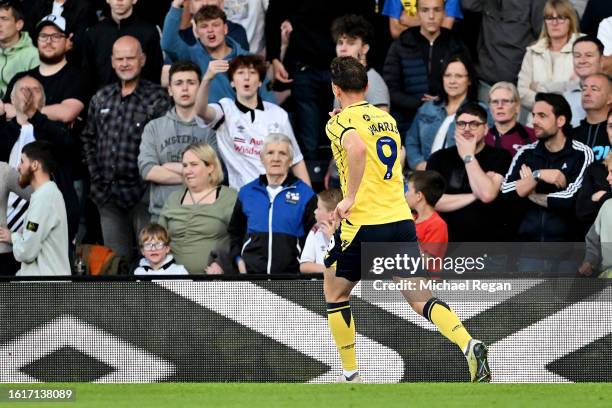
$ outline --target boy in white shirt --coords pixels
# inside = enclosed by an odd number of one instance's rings
[[[323,273],[325,270],[324,259],[330,239],[336,230],[333,220],[333,214],[337,205],[342,199],[342,192],[338,189],[327,189],[318,194],[318,198],[317,207],[314,212],[316,223],[307,236],[303,251],[300,258],[300,273]]]
[[[170,254],[170,239],[167,230],[159,224],[149,224],[140,231],[139,238],[139,246],[144,257],[141,260],[138,267],[134,270],[134,275],[187,275],[188,273],[183,265],[176,264],[172,254]]]

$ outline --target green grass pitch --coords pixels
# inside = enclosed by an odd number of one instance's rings
[[[367,384],[296,384],[198,383],[128,384],[93,384],[75,383],[65,384],[53,383],[32,385],[22,384],[9,385],[0,383],[4,400],[0,401],[0,407],[39,408],[43,407],[90,408],[142,408],[233,407],[261,408],[278,407],[328,407],[332,408],[417,407],[553,407],[557,408],[598,407],[610,407],[612,399],[612,383],[552,384],[485,384],[439,383]],[[76,391],[76,400],[71,402],[5,402],[7,388],[61,388],[70,387]]]

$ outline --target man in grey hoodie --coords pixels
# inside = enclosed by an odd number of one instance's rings
[[[156,222],[166,200],[171,193],[179,189],[182,184],[182,154],[184,149],[192,143],[204,142],[210,144],[217,151],[216,140],[213,129],[198,127],[195,120],[196,113],[195,106],[197,91],[200,83],[201,73],[199,66],[191,62],[186,61],[173,63],[170,69],[168,91],[174,102],[174,106],[164,116],[151,121],[146,126],[143,132],[138,159],[139,172],[144,180],[150,182],[150,197],[149,210],[152,222]]]

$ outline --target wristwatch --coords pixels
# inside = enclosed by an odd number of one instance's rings
[[[467,164],[474,160],[474,156],[472,155],[467,155],[463,157],[463,161],[466,165]]]
[[[539,169],[532,172],[532,175],[535,181],[539,181],[541,176],[541,172]]]

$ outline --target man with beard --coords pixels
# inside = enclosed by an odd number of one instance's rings
[[[574,212],[576,194],[581,185],[585,169],[593,160],[593,151],[582,143],[568,137],[572,115],[569,104],[562,96],[549,93],[538,93],[535,98],[536,102],[533,108],[533,125],[538,141],[524,147],[515,155],[502,187],[502,194],[524,205],[525,212],[519,227],[518,236],[521,241],[550,242],[573,241],[577,234],[576,228],[577,224]]]
[[[16,81],[25,76],[30,76],[36,79],[42,84],[46,97],[46,106],[40,111],[51,120],[59,121],[69,124],[73,123],[82,112],[88,99],[80,70],[67,62],[66,56],[72,48],[72,34],[64,18],[49,14],[38,23],[35,39],[37,43],[39,58],[41,62],[39,66],[30,70],[15,75],[7,87],[7,94],[4,99],[7,116],[11,117],[15,115],[13,107],[7,104],[10,100],[10,95]]]
[[[148,122],[165,114],[171,106],[167,90],[141,77],[146,58],[138,40],[130,35],[119,38],[113,45],[112,64],[119,81],[101,88],[92,99],[89,107],[87,124],[82,134],[83,149],[91,180],[91,195],[99,210],[104,243],[116,253],[130,261],[136,253],[136,234],[150,221],[145,198],[146,185],[139,174],[138,163],[139,148],[143,131]]]
[[[0,241],[13,244],[13,252],[15,259],[21,262],[21,268],[16,276],[34,276],[67,275],[71,274],[68,252],[68,230],[66,210],[62,194],[51,178],[52,169],[54,165],[51,152],[46,142],[36,141],[23,147],[19,168],[19,185],[23,188],[31,186],[34,191],[30,200],[30,205],[26,213],[25,222],[25,227],[21,232],[11,233],[6,227],[0,227]]]

